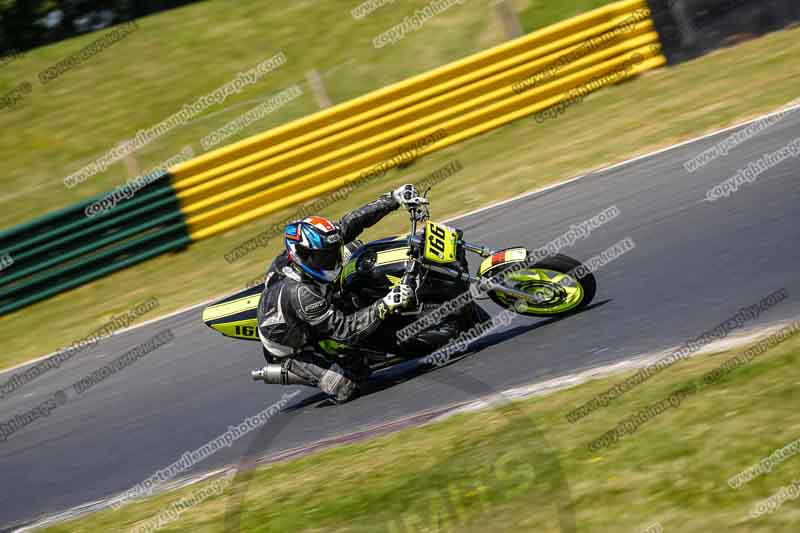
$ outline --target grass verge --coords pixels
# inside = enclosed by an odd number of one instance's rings
[[[245,493],[241,530],[262,532],[305,531],[367,532],[422,531],[499,532],[504,531],[560,531],[555,504],[564,504],[581,532],[640,531],[657,522],[667,531],[705,531],[754,532],[791,531],[800,517],[797,503],[789,501],[773,513],[756,519],[749,517],[750,508],[793,480],[795,457],[735,490],[728,485],[728,479],[800,437],[800,418],[794,401],[800,379],[800,322],[794,324],[794,335],[709,384],[704,381],[705,376],[731,358],[745,354],[748,347],[684,361],[573,425],[564,418],[569,411],[626,377],[618,375],[545,396],[482,412],[457,415],[443,422],[314,454],[308,457],[256,470],[246,486],[237,480],[223,492],[187,510],[164,531],[218,532],[233,494]],[[192,487],[44,530],[51,533],[125,530],[143,524],[173,503],[199,489]],[[643,408],[660,402],[692,385],[697,391],[606,449],[589,451],[587,444]],[[556,497],[559,476],[565,476],[568,496]],[[546,441],[554,455],[542,451]]]
[[[775,108],[797,98],[800,75],[796,60],[800,47],[800,28],[775,33],[679,66],[650,73],[635,80],[594,94],[579,106],[572,107],[558,119],[540,124],[530,117],[422,159],[406,170],[389,172],[386,177],[359,188],[345,200],[331,205],[319,214],[335,217],[405,182],[417,181],[453,160],[459,160],[465,169],[436,187],[431,194],[434,218],[445,218],[575,175],[582,171],[661,147]],[[184,252],[166,255],[0,318],[0,341],[6,350],[0,355],[0,368],[8,367],[79,340],[115,315],[150,297],[157,297],[161,304],[159,312],[164,313],[238,289],[264,272],[265,265],[281,248],[280,239],[273,239],[267,246],[229,265],[223,256],[240,243],[258,235],[266,225],[286,218],[295,210],[288,210],[195,245]],[[364,234],[366,239],[406,231],[406,218],[397,213]],[[402,41],[412,43],[425,37],[414,33]],[[540,242],[526,242],[521,245],[536,246]],[[47,326],[47,336],[40,333],[43,325]]]
[[[525,32],[532,32],[565,19],[576,16],[588,11],[602,7],[616,0],[574,0],[568,3],[554,2],[548,2],[544,0],[524,0],[520,2],[515,2],[522,27]]]

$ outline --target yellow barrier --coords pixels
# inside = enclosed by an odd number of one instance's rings
[[[518,119],[666,64],[644,1],[637,0],[616,3],[544,29],[511,42],[245,140],[169,169],[193,240],[206,238],[339,188],[371,172],[396,166],[407,155],[414,158],[452,145]]]
[[[242,158],[256,151],[260,147],[274,146],[307,134],[314,135],[317,131],[327,127],[334,128],[318,134],[329,135],[353,124],[340,125],[341,121],[364,114],[365,120],[373,117],[366,114],[402,98],[415,95],[426,89],[439,85],[463,75],[521,55],[530,50],[570,36],[575,33],[609,21],[620,15],[647,8],[645,0],[624,0],[555,24],[512,41],[392,85],[258,135],[218,149],[175,167],[171,172],[179,189],[183,180],[196,174]]]
[[[435,107],[422,114],[415,120],[401,122],[401,126],[350,144],[346,147],[332,152],[323,152],[317,157],[276,173],[269,172],[270,162],[262,163],[233,173],[210,185],[223,183],[228,187],[223,192],[183,205],[184,214],[191,215],[213,206],[246,196],[253,200],[252,193],[284,182],[294,176],[317,177],[321,179],[330,178],[352,169],[362,169],[381,162],[410,143],[418,141],[438,130],[446,128],[448,135],[474,125],[471,119],[473,111],[485,113],[499,102],[503,109],[547,97],[581,83],[580,78],[565,77],[554,83],[547,84],[538,89],[514,96],[510,85],[458,105]],[[628,51],[634,44],[634,49],[655,42],[658,37],[654,32],[618,46],[611,57],[617,57],[620,51]],[[179,192],[177,197],[183,201],[186,197],[186,192]],[[605,51],[597,54],[599,59],[610,54]],[[589,65],[594,60],[594,56],[585,58]],[[232,186],[235,181],[245,183],[237,187]],[[442,109],[436,113],[433,109]]]
[[[303,201],[309,200],[323,193],[335,190],[360,177],[361,173],[357,171],[347,173],[340,178],[327,180],[323,177],[321,185],[319,174],[291,181],[261,193],[200,215],[190,217],[187,221],[192,239],[204,239]],[[416,155],[420,156],[444,148],[531,114],[551,107],[570,97],[567,90],[557,95],[499,117],[492,118],[484,122],[477,120],[474,113],[469,117],[474,125],[425,148]],[[622,78],[624,79],[656,67],[662,66],[667,62],[663,56],[657,56],[649,59],[634,68]],[[605,65],[591,71],[598,76],[614,70]],[[382,152],[390,152],[404,143],[395,141]],[[344,170],[341,166],[331,171],[332,175],[341,175]],[[580,74],[584,81],[588,81],[587,74]],[[617,67],[625,61],[617,61]]]
[[[437,96],[430,96],[413,105],[410,98],[396,102],[402,107],[394,113],[383,113],[374,120],[310,143],[307,136],[299,139],[300,146],[270,159],[267,153],[276,150],[276,146],[251,156],[256,161],[252,164],[240,161],[210,170],[176,184],[178,196],[185,206],[248,182],[252,179],[292,168],[294,172],[307,172],[310,167],[298,168],[293,166],[313,160],[320,165],[328,161],[346,156],[348,152],[337,149],[348,148],[350,153],[362,151],[366,146],[354,144],[364,139],[372,139],[372,146],[386,138],[377,134],[396,128],[440,110],[451,110],[460,104],[471,102],[470,109],[484,104],[488,99],[480,97],[492,92],[492,98],[504,96],[491,91],[499,89],[510,89],[514,83],[522,80],[564,57],[579,51],[583,40],[573,37],[553,44],[572,44],[560,50],[543,56],[539,50],[526,54],[536,59],[513,68],[504,69],[495,74],[496,66],[471,73],[476,82]],[[598,61],[650,42],[655,43],[659,40],[649,19],[633,27],[631,37],[646,33],[647,41],[631,39],[574,62],[561,69],[558,74],[565,75]],[[616,21],[609,25],[609,29],[616,25]]]

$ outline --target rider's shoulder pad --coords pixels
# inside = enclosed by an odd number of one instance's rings
[[[318,287],[312,284],[301,283],[294,285],[291,292],[293,292],[294,307],[297,311],[299,317],[307,321],[312,321],[325,315],[329,309],[329,303]]]

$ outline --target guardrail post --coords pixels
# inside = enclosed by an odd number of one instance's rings
[[[315,69],[307,72],[305,76],[320,109],[328,108],[332,106],[332,102],[328,94],[321,76],[317,70]]]
[[[133,154],[129,154],[125,156],[125,164],[129,178],[134,179],[140,175],[140,167],[137,160]]]
[[[494,8],[503,25],[507,39],[510,40],[515,39],[523,35],[522,27],[517,13],[508,0],[497,0],[494,4]]]
[[[682,45],[688,47],[693,47],[697,41],[697,32],[692,20],[691,14],[688,8],[685,4],[684,0],[668,0],[668,6],[678,27]]]

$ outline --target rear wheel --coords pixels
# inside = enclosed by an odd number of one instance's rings
[[[565,255],[558,254],[538,262],[532,266],[518,271],[514,269],[515,263],[508,264],[500,269],[491,272],[492,277],[511,288],[528,293],[536,298],[536,302],[519,298],[499,291],[491,291],[487,294],[498,305],[524,315],[543,317],[547,317],[572,313],[584,308],[592,301],[596,292],[596,279],[579,261]],[[510,270],[515,270],[505,276],[497,275]]]

